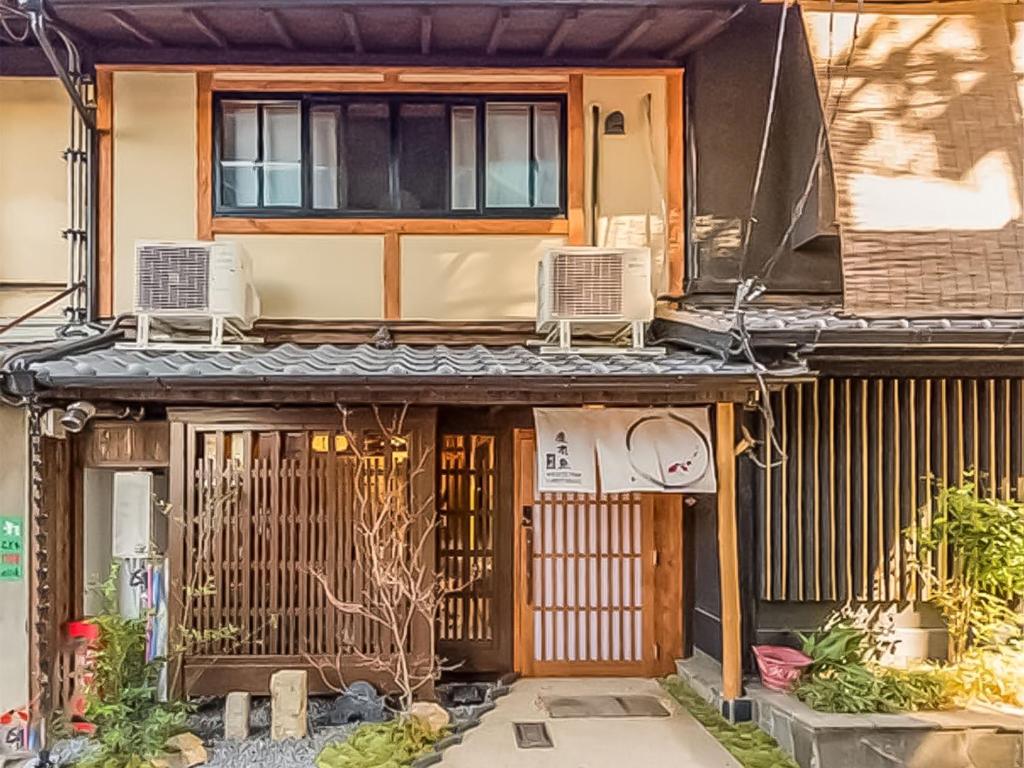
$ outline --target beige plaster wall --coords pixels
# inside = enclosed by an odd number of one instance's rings
[[[666,202],[667,157],[666,79],[661,76],[595,76],[584,76],[585,133],[587,178],[586,191],[588,227],[592,217],[591,176],[593,167],[592,130],[594,104],[600,107],[596,244],[610,246],[649,246],[655,262],[654,274],[656,287],[662,284],[662,267],[665,241],[664,215]],[[625,123],[625,135],[617,136],[604,135],[604,118],[613,111],[622,111]],[[649,93],[651,97],[648,119],[645,98]]]
[[[27,632],[28,590],[27,566],[24,579],[13,582],[0,582],[0,691],[0,712],[24,705],[28,696],[28,636]],[[3,516],[20,517],[28,523],[28,505],[27,410],[0,405],[0,512]],[[23,540],[28,547],[29,538],[26,527]]]
[[[529,236],[402,236],[401,241],[401,303],[403,317],[413,319],[451,319],[474,320],[531,319],[535,316],[537,263],[545,249],[564,244],[564,238]]]
[[[134,245],[138,239],[196,239],[196,89],[194,73],[115,72],[113,78],[113,168],[114,267],[115,271],[114,314],[131,310],[133,301]]]
[[[383,317],[383,236],[232,235],[218,236],[217,240],[231,240],[242,243],[252,260],[254,281],[261,300],[263,317],[270,318],[331,319],[373,319]]]
[[[63,282],[67,280],[68,267],[66,245],[60,234],[66,225],[66,167],[61,155],[68,143],[70,110],[67,99],[58,81],[53,78],[0,78],[0,317],[17,315],[42,302],[56,291],[52,288],[21,288],[13,284],[29,282]],[[59,304],[45,314],[60,314]]]

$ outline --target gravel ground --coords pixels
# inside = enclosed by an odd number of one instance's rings
[[[223,700],[213,699],[201,704],[189,720],[189,729],[204,741],[209,756],[205,765],[214,768],[312,768],[315,758],[326,745],[342,741],[360,724],[333,726],[327,720],[334,697],[311,697],[309,701],[309,735],[306,739],[275,742],[270,739],[270,698],[253,699],[250,720],[250,738],[244,741],[228,741],[223,739]],[[70,766],[89,752],[89,740],[82,738],[63,740],[55,746],[52,754],[57,765]],[[453,717],[453,725],[470,720],[492,706],[494,688],[488,685],[483,706],[452,706],[449,710]]]

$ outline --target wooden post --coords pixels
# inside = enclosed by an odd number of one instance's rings
[[[725,700],[733,700],[742,696],[742,650],[736,512],[735,441],[735,425],[734,404],[720,401],[716,406],[716,462],[718,489],[717,496],[717,516],[721,604],[722,662],[722,695]]]

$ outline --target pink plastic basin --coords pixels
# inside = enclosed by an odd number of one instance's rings
[[[780,691],[790,691],[799,679],[804,669],[812,663],[812,659],[800,651],[792,648],[781,646],[761,645],[752,647],[758,665],[763,685],[767,688]]]

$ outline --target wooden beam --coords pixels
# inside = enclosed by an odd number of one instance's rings
[[[402,234],[445,234],[568,235],[570,228],[569,221],[565,219],[413,219],[293,218],[271,219],[231,217],[213,217],[211,229],[212,234],[341,234],[378,235],[391,233]]]
[[[654,9],[647,9],[640,16],[634,26],[621,38],[608,55],[608,58],[613,59],[618,58],[636,43],[654,24],[656,20],[656,13]]]
[[[154,46],[158,46],[162,45],[161,41],[153,35],[143,30],[135,19],[127,11],[111,10],[108,15],[112,19],[121,27],[130,33],[145,45]]]
[[[223,36],[214,26],[201,10],[194,9],[186,9],[185,14],[197,29],[215,45],[220,48],[227,48],[227,42]]]
[[[383,304],[383,313],[385,319],[393,320],[401,317],[400,285],[401,281],[401,243],[399,233],[393,231],[384,234],[383,251],[383,285],[384,289]]]
[[[196,110],[197,162],[196,213],[196,237],[200,240],[213,240],[212,210],[213,202],[212,177],[213,151],[212,72],[199,72],[196,76],[196,89],[197,99]]]
[[[564,82],[546,81],[539,82],[466,80],[446,82],[401,80],[398,76],[387,73],[384,80],[365,81],[320,79],[305,79],[299,74],[293,80],[273,77],[248,79],[227,77],[214,75],[212,90],[222,90],[256,92],[266,91],[273,92],[295,91],[325,93],[366,93],[407,92],[480,94],[493,93],[565,93],[568,85]]]
[[[586,170],[586,149],[583,80],[582,74],[574,74],[570,76],[567,108],[567,190],[568,240],[570,245],[585,245],[587,241],[585,205]]]
[[[364,53],[364,47],[358,21],[354,13],[350,11],[343,11],[341,15],[351,40],[352,46],[355,53],[360,54]]]
[[[272,9],[264,11],[265,15],[274,31],[284,47],[291,50],[296,48],[296,42],[284,23],[278,11]]]
[[[545,48],[544,52],[544,56],[548,58],[553,57],[558,53],[565,39],[575,24],[578,18],[578,12],[574,9],[563,14],[560,21]]]
[[[487,55],[492,56],[498,51],[501,38],[510,21],[511,14],[509,9],[505,8],[498,13],[493,26],[490,35],[486,50]]]
[[[429,55],[431,47],[432,28],[433,22],[433,17],[429,9],[422,12],[420,18],[420,50],[422,55]]]
[[[716,446],[715,455],[717,475],[717,517],[721,604],[722,666],[722,692],[724,700],[734,700],[742,696],[742,647],[736,504],[735,407],[733,403],[719,402],[716,406]]]
[[[666,208],[667,212],[666,233],[666,254],[668,277],[667,293],[675,296],[682,295],[685,272],[684,148],[685,126],[684,121],[683,74],[681,70],[666,77],[667,157]]]
[[[97,203],[97,278],[96,293],[98,316],[105,318],[113,315],[113,288],[114,284],[113,259],[113,71],[99,69],[96,74],[96,113],[98,140],[97,174],[98,178]]]

